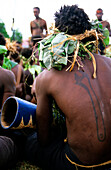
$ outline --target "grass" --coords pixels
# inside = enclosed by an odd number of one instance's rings
[[[43,170],[40,168],[30,164],[29,162],[23,161],[19,161],[16,165],[16,166],[11,169],[7,169],[10,170]]]

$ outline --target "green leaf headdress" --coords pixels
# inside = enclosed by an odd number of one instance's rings
[[[41,66],[46,68],[49,70],[54,67],[60,70],[62,69],[63,65],[67,65],[67,61],[71,63],[69,67],[68,67],[66,71],[70,69],[70,71],[72,71],[76,62],[78,66],[79,67],[83,67],[83,65],[81,65],[78,59],[78,56],[82,57],[82,53],[79,52],[81,51],[85,51],[83,52],[88,53],[89,57],[93,60],[92,61],[94,69],[93,77],[96,78],[96,62],[93,54],[91,53],[94,52],[98,53],[98,40],[103,38],[103,37],[102,33],[96,31],[96,29],[92,29],[94,30],[86,30],[84,34],[74,35],[70,36],[72,35],[65,34],[64,32],[56,32],[48,36],[41,41],[38,42],[39,56],[39,61],[41,64]],[[83,39],[91,37],[92,36],[93,36],[95,40],[87,42],[84,44],[82,41]],[[92,45],[92,43],[95,48],[95,51],[91,51],[90,46]],[[68,57],[71,55],[73,56],[73,62],[72,60],[70,61]]]

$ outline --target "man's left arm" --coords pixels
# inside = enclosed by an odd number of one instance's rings
[[[111,30],[110,29],[110,25],[108,21],[107,23],[107,27],[109,31],[109,34]]]
[[[107,27],[109,31],[109,36],[111,36],[111,30],[109,22],[108,21]]]

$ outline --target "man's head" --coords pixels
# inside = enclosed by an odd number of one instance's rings
[[[98,10],[97,8],[96,15],[98,20],[101,21],[102,21],[103,11],[100,7]]]
[[[22,49],[22,43],[19,41],[17,41],[16,44],[16,50],[20,53]]]
[[[65,6],[61,7],[60,11],[55,13],[55,27],[57,27],[61,32],[65,32],[71,35],[84,33],[86,31],[84,30],[89,30],[91,29],[91,25],[89,21],[88,15],[85,13],[83,9],[79,8],[78,7],[77,5],[67,6],[63,5]]]
[[[33,9],[34,15],[37,19],[39,17],[40,9],[39,7],[34,7]]]
[[[23,48],[21,51],[21,55],[28,59],[32,54],[32,49],[30,48]]]

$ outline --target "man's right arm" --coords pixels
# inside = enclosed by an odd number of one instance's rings
[[[15,84],[16,84],[15,76],[12,71],[6,70],[8,71],[4,72],[4,77],[6,78],[3,78],[4,87],[4,91],[2,103],[3,104],[6,99],[11,96],[15,96],[16,88]]]
[[[32,20],[30,23],[30,29],[32,35]]]
[[[37,127],[38,141],[39,141],[41,145],[45,145],[49,144],[49,143],[51,139],[51,123],[52,119],[51,108],[51,99],[47,92],[47,89],[49,85],[45,80],[44,82],[44,74],[41,78],[40,74],[36,79],[36,84],[35,89],[37,101],[37,109],[36,113]]]

